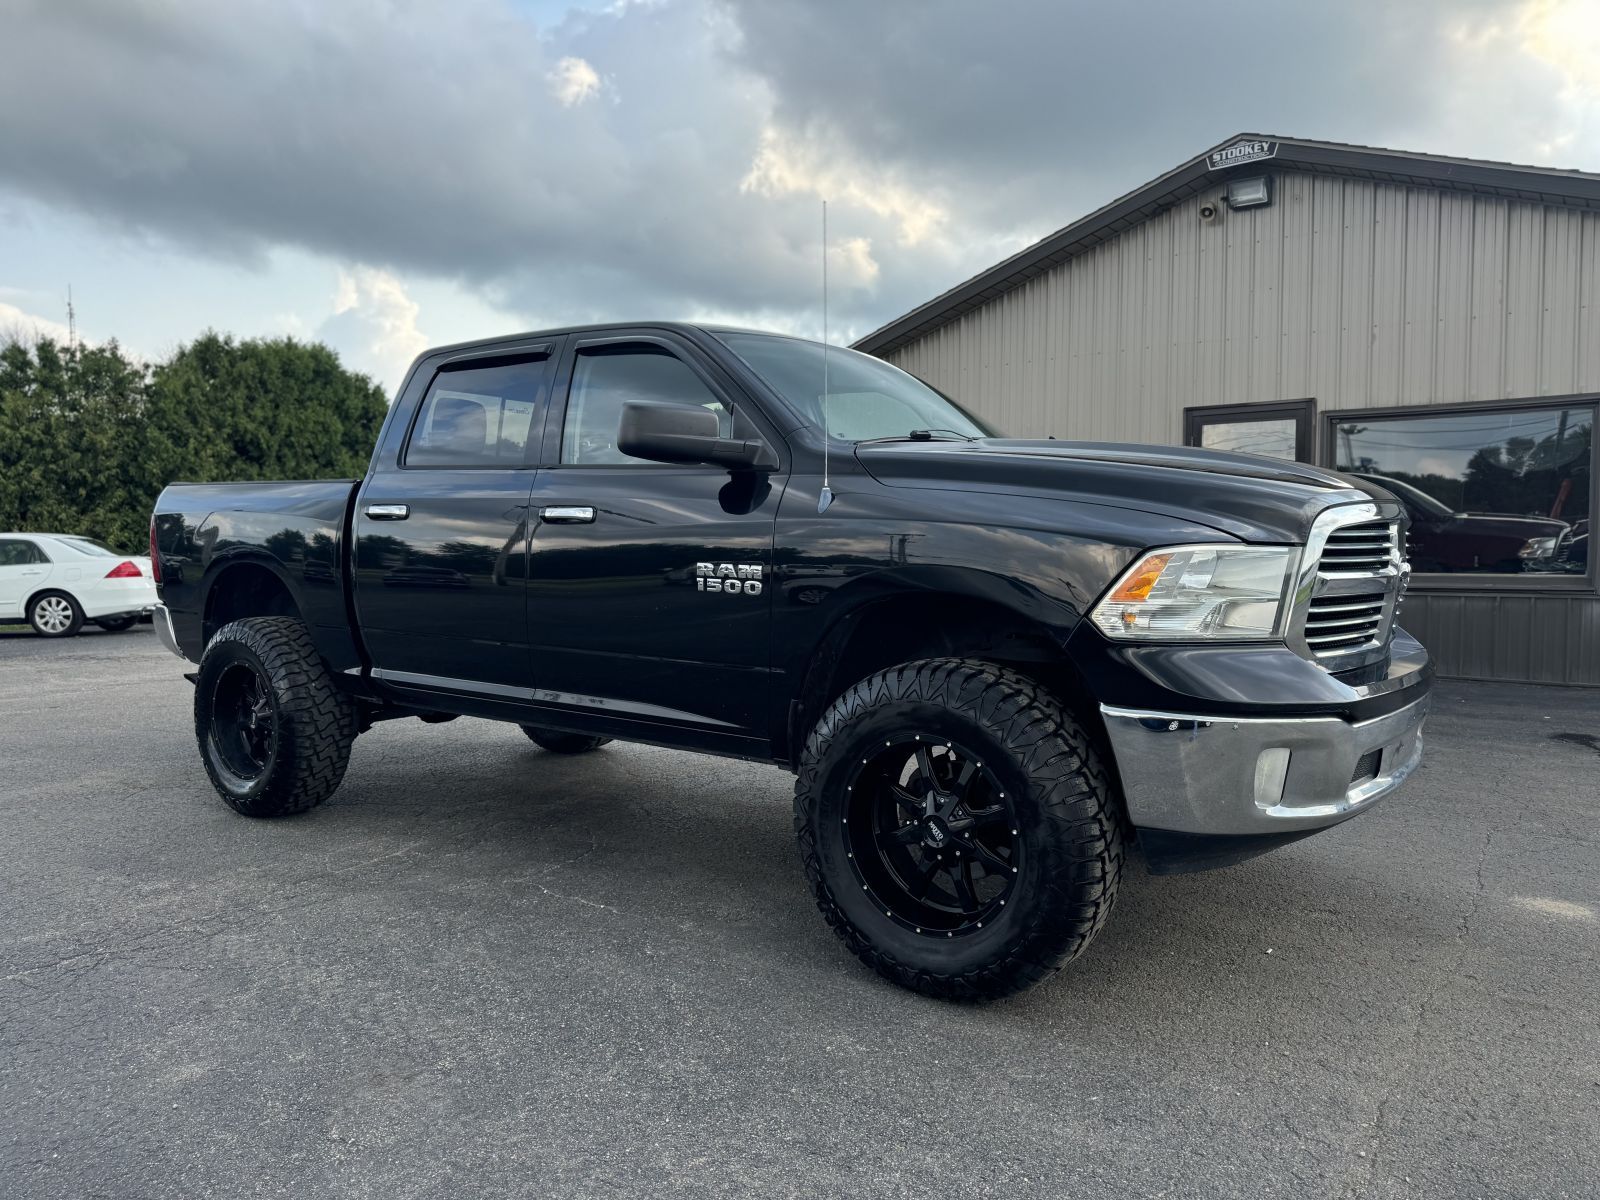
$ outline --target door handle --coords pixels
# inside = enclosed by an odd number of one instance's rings
[[[540,518],[547,523],[592,523],[595,519],[595,509],[591,506],[547,506],[540,509]]]
[[[370,519],[375,520],[394,521],[407,519],[409,515],[409,507],[405,504],[368,504],[365,510],[365,515]]]

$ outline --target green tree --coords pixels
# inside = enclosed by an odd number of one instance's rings
[[[130,360],[113,341],[97,347],[65,347],[49,339],[0,346],[0,528],[86,533],[130,554],[145,546],[149,512],[167,482],[360,476],[386,412],[386,396],[367,376],[345,370],[329,348],[285,338],[238,341],[209,331],[162,362],[148,365]]]

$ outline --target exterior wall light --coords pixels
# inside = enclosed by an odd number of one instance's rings
[[[1271,202],[1270,178],[1265,176],[1230,180],[1228,184],[1226,196],[1228,207],[1235,210],[1266,205]]]

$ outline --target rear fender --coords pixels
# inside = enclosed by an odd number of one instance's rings
[[[362,662],[348,621],[345,578],[341,569],[342,529],[318,519],[279,513],[233,512],[214,512],[194,530],[193,540],[199,552],[200,581],[194,590],[194,609],[184,617],[202,644],[211,631],[202,627],[217,586],[236,568],[248,566],[266,570],[281,583],[293,602],[295,612],[309,627],[317,647],[335,674],[361,668]]]

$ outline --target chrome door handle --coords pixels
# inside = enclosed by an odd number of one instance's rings
[[[370,519],[375,520],[394,521],[407,519],[409,515],[409,507],[405,504],[369,504],[365,510],[365,515]]]
[[[595,519],[595,509],[590,506],[547,506],[540,509],[540,518],[547,523],[592,523]]]

